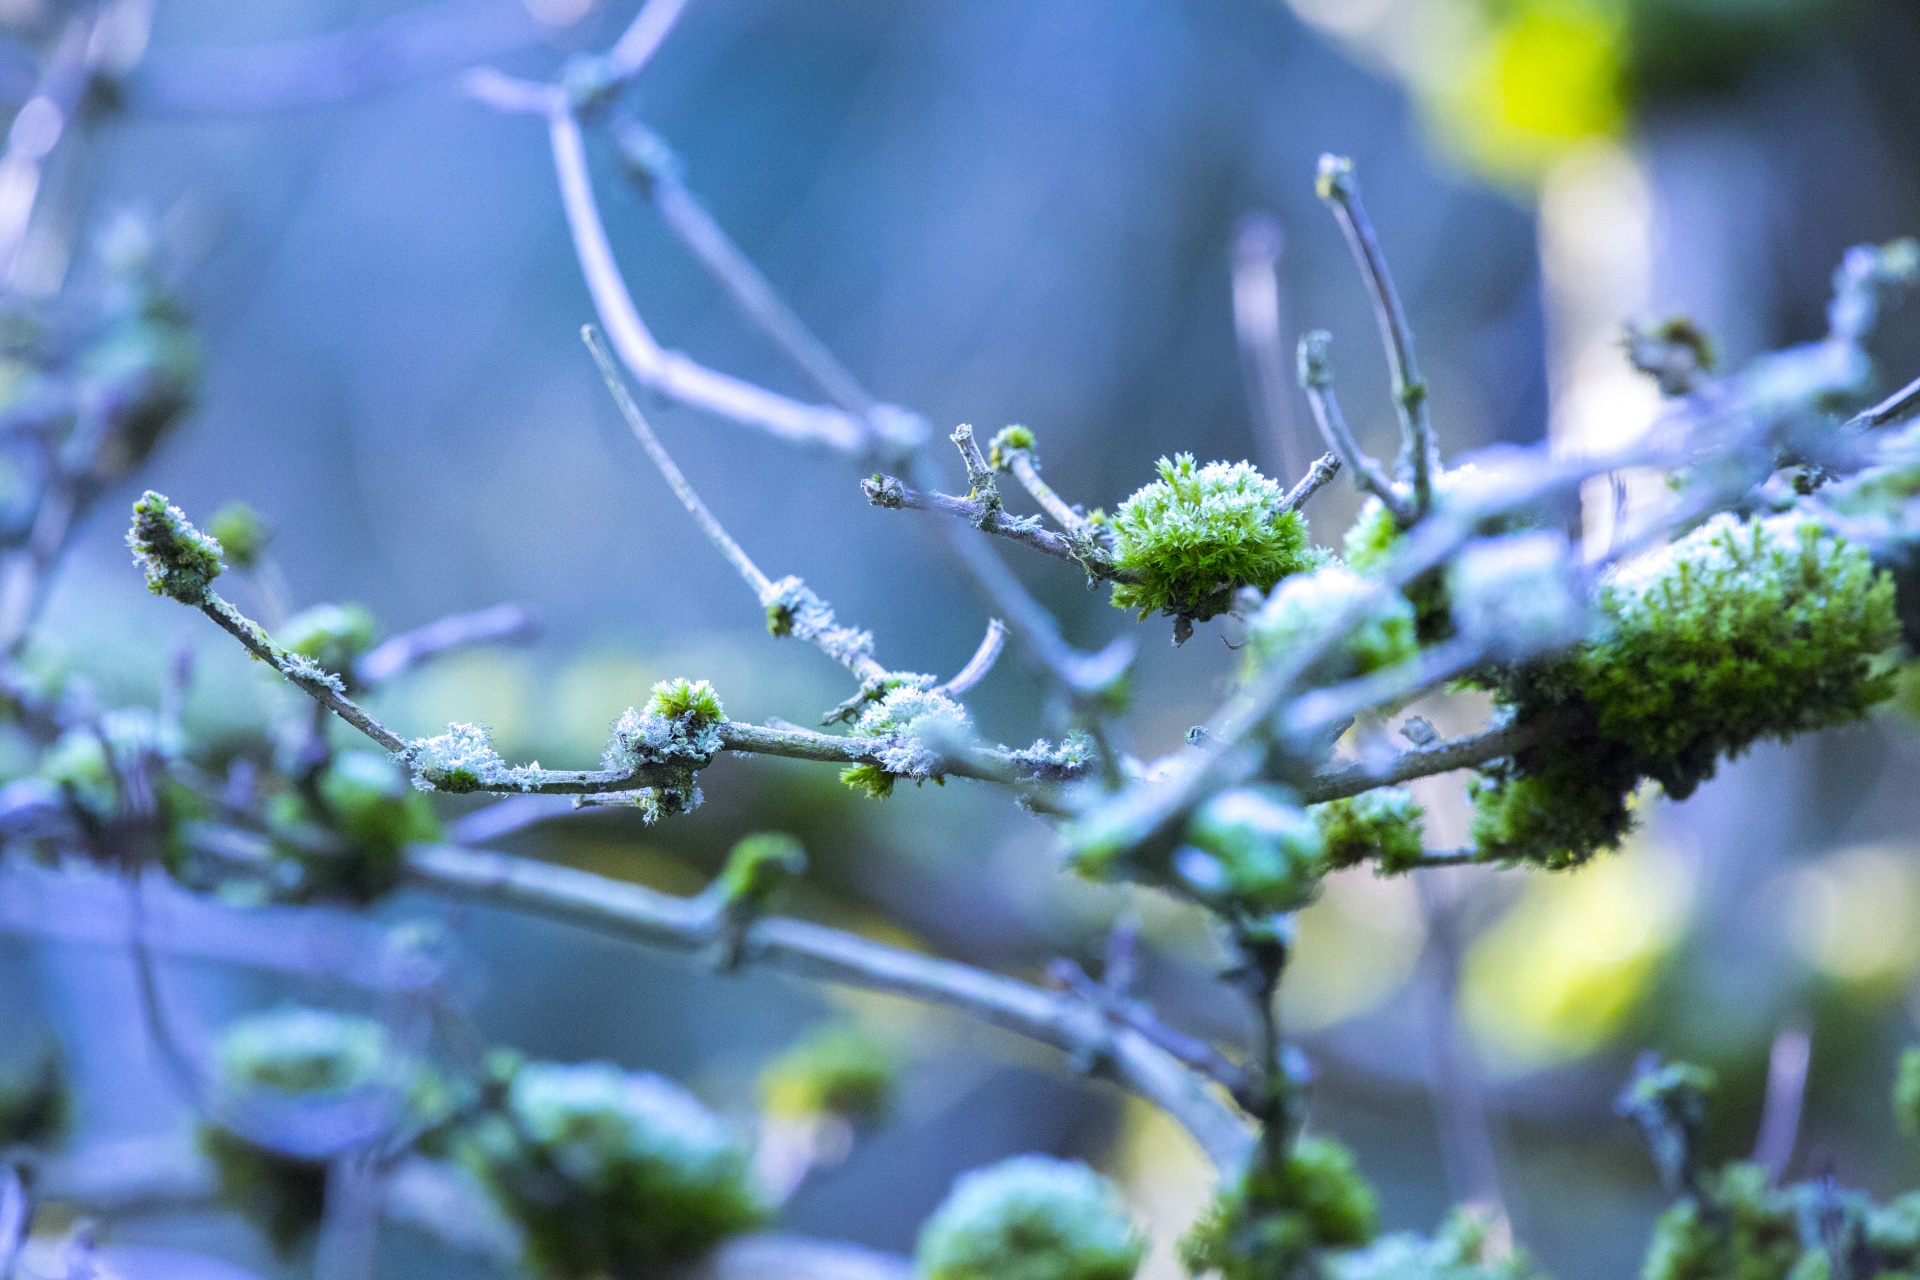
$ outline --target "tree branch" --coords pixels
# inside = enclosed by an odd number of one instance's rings
[[[916,489],[891,476],[878,476],[861,481],[862,489],[872,505],[888,509],[918,509],[958,518],[985,532],[1020,544],[1038,552],[1073,563],[1096,579],[1124,582],[1138,582],[1138,575],[1117,568],[1103,550],[1092,544],[1077,544],[1073,539],[1044,528],[1035,518],[1011,516],[1003,508],[970,498]]]
[[[1543,720],[1500,726],[1474,734],[1403,751],[1383,765],[1362,763],[1320,772],[1301,783],[1298,789],[1304,803],[1316,803],[1357,795],[1367,791],[1474,766],[1511,755],[1552,735],[1556,726]]]
[[[1298,350],[1299,382],[1306,395],[1318,428],[1327,445],[1351,472],[1358,487],[1379,499],[1403,528],[1413,523],[1414,512],[1377,462],[1362,450],[1346,422],[1335,395],[1333,377],[1327,351],[1332,339],[1326,331],[1314,331],[1302,337]]]
[[[1342,464],[1337,454],[1327,453],[1316,459],[1303,477],[1284,497],[1279,508],[1281,513],[1296,511],[1338,474]]]
[[[1284,240],[1280,224],[1270,215],[1261,212],[1243,218],[1236,234],[1232,265],[1232,298],[1235,333],[1239,346],[1249,408],[1259,439],[1266,443],[1269,466],[1284,476],[1298,472],[1303,446],[1292,411],[1285,340],[1282,329],[1283,307],[1278,271]]]
[[[1095,1058],[1118,1083],[1158,1106],[1186,1128],[1222,1171],[1237,1171],[1253,1144],[1246,1121],[1212,1092],[1209,1084],[1132,1029],[1111,1027],[1080,1000],[947,960],[924,956],[801,920],[769,917],[750,924],[743,940],[742,961],[818,980],[899,995],[948,1008],[1068,1052]],[[708,902],[675,898],[580,871],[497,854],[438,845],[414,847],[407,855],[406,875],[416,887],[449,896],[563,920],[601,933],[679,951],[701,951],[719,942],[722,917]]]
[[[362,685],[376,685],[451,650],[477,644],[528,639],[537,631],[538,623],[532,612],[522,605],[509,603],[463,614],[452,615],[391,638],[361,656],[354,664],[354,677]]]
[[[1006,627],[998,618],[990,618],[987,631],[975,652],[962,669],[934,691],[956,699],[969,691],[989,673],[1000,655],[1004,644]]]
[[[1417,369],[1413,336],[1385,256],[1362,202],[1358,180],[1350,160],[1325,154],[1319,159],[1318,194],[1331,207],[1365,280],[1387,356],[1394,384],[1394,399],[1403,430],[1405,462],[1411,477],[1414,519],[1424,518],[1431,506],[1431,476],[1438,468],[1438,445],[1431,428],[1427,405],[1427,389]]]

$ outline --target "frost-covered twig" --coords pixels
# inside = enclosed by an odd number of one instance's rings
[[[1415,513],[1378,463],[1361,449],[1345,419],[1335,394],[1333,376],[1327,351],[1332,339],[1327,331],[1315,331],[1302,336],[1298,350],[1299,383],[1308,400],[1321,435],[1334,454],[1351,472],[1358,488],[1378,498],[1404,527],[1412,522]]]
[[[972,498],[916,489],[893,477],[881,475],[861,481],[863,491],[872,505],[889,509],[912,509],[932,512],[960,519],[984,532],[1007,539],[1044,554],[1076,564],[1096,579],[1136,583],[1138,576],[1117,567],[1098,545],[1076,543],[1073,539],[1045,528],[1035,518],[1011,516],[1002,508]]]
[[[1381,765],[1365,762],[1321,771],[1302,781],[1298,788],[1305,803],[1317,803],[1356,795],[1374,789],[1483,764],[1506,757],[1549,736],[1555,727],[1544,720],[1500,726],[1473,734],[1403,751]]]
[[[1089,532],[1089,522],[1064,501],[1040,476],[1037,462],[1029,448],[1008,450],[1007,468],[1047,514],[1065,529],[1083,535]]]
[[[1431,506],[1431,477],[1439,468],[1438,442],[1430,426],[1426,387],[1418,372],[1412,332],[1385,256],[1362,202],[1358,181],[1351,160],[1324,154],[1319,161],[1317,193],[1332,209],[1365,280],[1387,356],[1393,382],[1394,399],[1403,430],[1404,464],[1411,481],[1413,517],[1423,519]]]
[[[740,952],[743,962],[829,982],[895,994],[941,1006],[1094,1061],[1123,1086],[1156,1105],[1185,1127],[1221,1170],[1237,1170],[1253,1146],[1246,1121],[1211,1091],[1212,1085],[1131,1028],[1114,1027],[1081,1000],[955,962],[913,953],[806,921],[763,917],[747,927]],[[672,898],[637,885],[611,881],[589,873],[499,854],[440,845],[414,847],[406,857],[407,878],[419,889],[567,921],[602,933],[681,951],[702,951],[719,941],[721,921],[709,902]]]
[[[359,657],[354,664],[353,673],[359,684],[375,685],[451,650],[471,645],[528,639],[539,626],[533,613],[522,605],[508,603],[468,613],[452,615],[391,638]]]

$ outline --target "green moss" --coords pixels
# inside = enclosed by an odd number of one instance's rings
[[[58,1053],[51,1050],[41,1055],[28,1069],[0,1076],[0,1152],[14,1146],[49,1147],[57,1144],[68,1132],[71,1122],[72,1101],[65,1083]]]
[[[526,1063],[513,1070],[500,1110],[476,1127],[462,1154],[508,1215],[525,1230],[527,1263],[548,1280],[641,1280],[698,1258],[728,1237],[759,1225],[766,1212],[752,1187],[745,1154],[711,1113],[682,1088],[657,1076],[626,1073],[609,1064]]]
[[[1180,868],[1189,884],[1206,897],[1220,900],[1250,915],[1262,915],[1295,910],[1309,903],[1316,894],[1325,868],[1323,840],[1319,826],[1276,787],[1244,787],[1221,792],[1202,805],[1188,825],[1187,841],[1206,858],[1197,868],[1190,857],[1181,860]]]
[[[214,1168],[218,1199],[264,1233],[281,1259],[287,1259],[316,1232],[324,1210],[327,1164],[323,1161],[298,1159],[255,1145],[222,1128],[208,1124],[199,1126],[196,1143]]]
[[[873,764],[855,764],[842,769],[838,776],[841,783],[871,799],[884,799],[892,796],[896,776]]]
[[[1616,569],[1600,591],[1601,628],[1595,638],[1558,659],[1509,670],[1497,685],[1498,698],[1522,721],[1551,716],[1557,727],[1549,742],[1489,769],[1477,791],[1476,838],[1491,855],[1568,864],[1614,844],[1631,827],[1626,800],[1642,778],[1653,778],[1673,799],[1685,798],[1726,759],[1756,743],[1855,720],[1894,691],[1895,679],[1882,655],[1899,640],[1891,578],[1874,568],[1867,553],[1798,513],[1755,519],[1719,516],[1670,546]]]
[[[831,1026],[816,1031],[770,1063],[759,1078],[763,1109],[776,1116],[799,1117],[832,1114],[863,1122],[875,1121],[889,1110],[898,1081],[898,1067],[891,1054],[873,1038],[850,1026]]]
[[[1011,454],[1017,451],[1032,453],[1036,443],[1034,433],[1028,428],[1017,424],[1005,427],[993,437],[989,447],[988,459],[990,467],[996,471],[1006,470],[1011,464]]]
[[[225,559],[233,568],[252,569],[258,565],[272,539],[272,531],[261,514],[246,502],[234,502],[221,507],[209,521],[207,531],[222,547]]]
[[[1382,788],[1359,795],[1310,806],[1307,812],[1320,829],[1326,864],[1331,868],[1347,867],[1375,858],[1382,874],[1404,870],[1418,863],[1424,853],[1424,810],[1405,788]]]
[[[1896,1118],[1901,1130],[1911,1137],[1920,1139],[1920,1048],[1908,1048],[1902,1052],[1898,1065],[1893,1093],[1893,1104]]]
[[[204,602],[209,584],[224,570],[220,543],[197,530],[178,507],[171,506],[163,495],[149,489],[133,505],[133,522],[126,540],[137,566],[143,570],[149,590],[192,606]]]
[[[1793,1193],[1769,1188],[1767,1170],[1753,1164],[1733,1164],[1718,1172],[1702,1176],[1705,1204],[1688,1196],[1672,1206],[1658,1218],[1642,1272],[1642,1280],[1786,1280],[1803,1254]]]
[[[60,787],[72,805],[96,821],[104,822],[114,817],[119,809],[119,788],[105,743],[91,729],[75,728],[65,731],[41,757],[38,768],[39,775]]]
[[[300,900],[337,897],[364,904],[385,895],[398,885],[406,845],[439,840],[443,831],[427,796],[411,786],[405,772],[387,757],[367,752],[349,751],[338,753],[316,780],[317,807],[306,794],[290,793],[277,798],[272,810],[275,852],[299,869],[293,896]]]
[[[1379,1226],[1375,1193],[1358,1172],[1346,1147],[1329,1139],[1308,1137],[1297,1140],[1280,1169],[1255,1169],[1222,1193],[1181,1242],[1181,1259],[1192,1274],[1216,1269],[1224,1280],[1317,1280],[1319,1250],[1360,1247],[1372,1240]]]
[[[797,840],[785,833],[755,833],[742,838],[732,849],[718,882],[723,899],[730,906],[759,907],[780,888],[806,871],[807,856]]]
[[[1113,1185],[1081,1164],[1037,1156],[1020,1156],[962,1176],[922,1231],[915,1254],[918,1280],[1132,1280],[1147,1248]]]
[[[1285,660],[1303,643],[1318,639],[1347,609],[1360,608],[1359,615],[1337,647],[1312,669],[1315,678],[1326,684],[1408,661],[1417,651],[1414,608],[1408,601],[1335,562],[1282,580],[1248,621],[1244,665],[1249,677],[1264,665]]]
[[[1322,557],[1309,545],[1305,521],[1297,512],[1280,513],[1282,490],[1247,462],[1196,465],[1191,454],[1159,461],[1159,480],[1140,489],[1122,504],[1112,519],[1115,563],[1141,581],[1115,584],[1111,601],[1116,607],[1134,610],[1143,618],[1156,611],[1198,620],[1213,617],[1231,607],[1234,592],[1246,585],[1266,591],[1282,578],[1320,563]]]
[[[693,681],[683,678],[675,678],[656,683],[652,688],[645,714],[678,721],[688,721],[696,728],[724,722],[726,718],[722,705],[710,682],[705,680]]]

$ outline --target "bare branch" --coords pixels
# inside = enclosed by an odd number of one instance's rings
[[[361,656],[354,664],[354,678],[363,685],[375,685],[451,650],[472,645],[530,639],[538,629],[537,619],[525,606],[510,603],[468,613],[452,615],[391,638]]]
[[[619,117],[611,124],[615,141],[640,191],[652,202],[667,226],[731,297],[743,313],[773,339],[777,346],[833,401],[850,414],[870,420],[878,406],[875,400],[795,313],[686,186],[680,161],[658,134],[632,118]]]
[[[1321,434],[1329,447],[1352,473],[1358,487],[1378,498],[1403,526],[1411,524],[1415,515],[1379,464],[1362,450],[1345,421],[1334,392],[1333,377],[1327,351],[1332,339],[1326,331],[1315,331],[1302,337],[1298,350],[1299,382],[1308,399]]]
[[[1298,510],[1316,493],[1336,476],[1342,465],[1337,455],[1329,453],[1321,456],[1312,463],[1305,475],[1284,497],[1279,508],[1282,514]]]
[[[1041,478],[1037,460],[1029,449],[1015,448],[1006,451],[1006,466],[1045,512],[1064,528],[1083,537],[1091,536],[1091,527],[1085,517],[1071,507]]]
[[[1237,1170],[1253,1147],[1247,1122],[1213,1093],[1209,1084],[1133,1029],[1113,1027],[1080,1000],[950,961],[909,952],[794,918],[765,918],[750,924],[743,939],[742,961],[819,980],[899,995],[941,1006],[1100,1063],[1117,1082],[1161,1108],[1187,1129],[1221,1170]],[[417,888],[570,922],[597,932],[680,951],[701,951],[719,941],[722,919],[710,902],[672,898],[634,884],[615,882],[585,872],[492,853],[439,845],[414,847],[407,855],[406,875]]]
[[[1859,414],[1849,422],[1849,426],[1878,427],[1907,418],[1920,409],[1920,379],[1915,379],[1886,399]]]
[[[1144,1002],[1125,997],[1124,993],[1092,980],[1080,966],[1070,959],[1057,959],[1049,966],[1048,975],[1052,984],[1075,995],[1097,1009],[1115,1025],[1130,1028],[1196,1072],[1220,1084],[1244,1108],[1253,1108],[1253,1082],[1249,1070],[1228,1058],[1212,1045],[1165,1025]]]
[[[1235,239],[1232,268],[1233,317],[1251,415],[1269,467],[1282,476],[1299,473],[1304,446],[1293,414],[1283,322],[1283,303],[1277,271],[1285,240],[1279,223],[1270,214],[1260,213],[1243,217]]]
[[[681,354],[662,350],[641,318],[619,272],[593,194],[579,123],[569,111],[557,108],[548,115],[550,142],[562,199],[584,278],[612,345],[635,378],[664,396],[795,442],[819,444],[845,452],[863,452],[868,435],[866,422],[834,407],[802,403],[706,367]]]
[[[637,75],[650,61],[683,13],[688,0],[647,0],[606,56],[607,71],[615,80],[623,82]]]
[[[1805,1025],[1788,1025],[1777,1034],[1771,1046],[1762,1115],[1751,1160],[1767,1170],[1770,1183],[1778,1184],[1791,1159],[1796,1145],[1805,1096],[1811,1049],[1810,1034]]]
[[[959,451],[967,473],[971,496],[991,509],[998,510],[1001,504],[994,475],[975,439],[970,424],[959,424],[955,429],[950,438]]]
[[[1391,272],[1361,199],[1358,180],[1350,160],[1325,154],[1320,158],[1317,191],[1334,213],[1365,280],[1394,381],[1394,399],[1402,425],[1406,466],[1411,477],[1414,518],[1424,518],[1431,505],[1431,476],[1439,467],[1438,445],[1429,421],[1426,387],[1418,371],[1412,335]]]
[[[962,669],[934,691],[957,699],[973,688],[989,673],[1002,651],[1006,632],[1005,625],[997,618],[990,618],[986,633],[976,651]]]

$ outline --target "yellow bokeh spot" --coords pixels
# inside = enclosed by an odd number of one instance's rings
[[[1787,934],[1794,947],[1814,970],[1838,982],[1901,989],[1920,971],[1920,892],[1912,851],[1876,846],[1843,851],[1787,876],[1780,886],[1787,910]]]
[[[1502,1069],[1527,1070],[1579,1058],[1606,1044],[1647,989],[1661,961],[1683,934],[1693,901],[1691,875],[1676,856],[1646,844],[1571,872],[1533,875],[1510,913],[1473,943],[1463,969],[1462,1009],[1480,1046]]]
[[[1320,898],[1297,916],[1297,936],[1281,991],[1283,1021],[1289,1028],[1305,1032],[1318,1029],[1372,1009],[1398,990],[1414,970],[1424,942],[1424,928],[1415,889],[1409,877],[1383,879],[1362,868],[1329,875]]]

